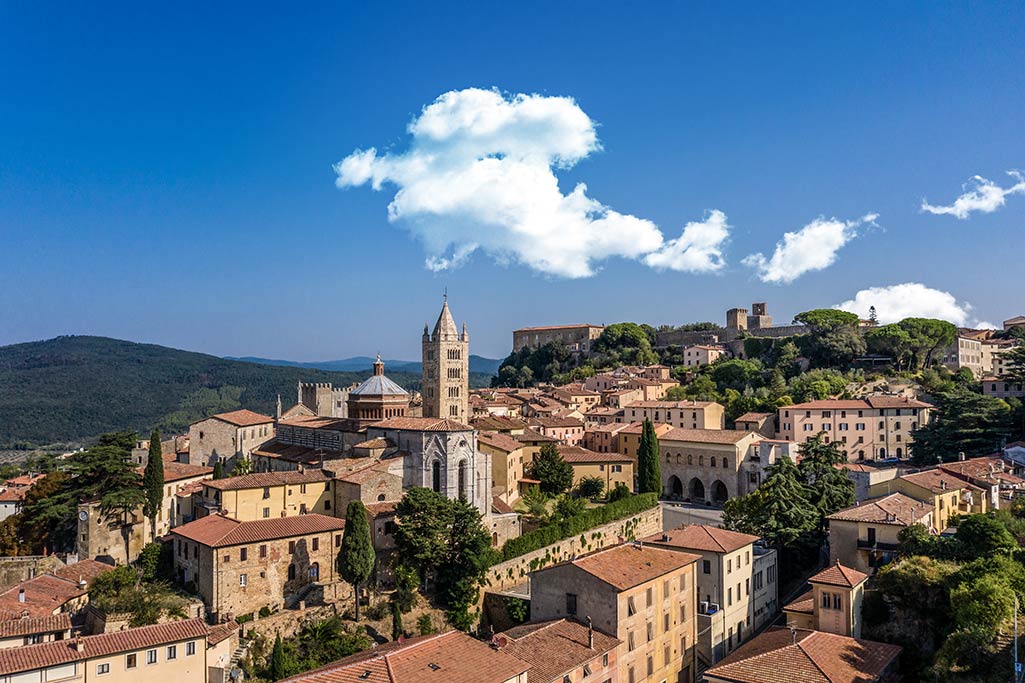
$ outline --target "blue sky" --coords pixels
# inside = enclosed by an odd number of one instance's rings
[[[295,7],[258,3],[54,5],[8,2],[0,15],[0,344],[71,334],[98,334],[214,353],[314,360],[368,354],[416,358],[423,322],[435,319],[446,286],[457,322],[470,324],[472,352],[499,358],[508,352],[514,327],[561,323],[721,321],[724,309],[764,300],[780,322],[807,308],[841,304],[867,288],[917,283],[930,290],[895,290],[863,297],[908,313],[938,291],[950,294],[966,324],[1025,313],[1019,263],[1025,242],[1025,191],[1008,194],[1001,205],[956,215],[923,212],[920,204],[951,205],[978,174],[1006,190],[1016,184],[1006,171],[1025,168],[1025,10],[1020,3],[872,3],[771,7],[760,4],[514,3],[326,3]],[[649,267],[642,253],[593,259],[591,277],[574,277],[481,247],[453,269],[430,271],[425,237],[459,224],[455,245],[477,229],[485,246],[496,230],[475,214],[434,215],[426,225],[415,208],[390,222],[388,208],[402,182],[336,188],[334,165],[358,149],[408,161],[414,140],[406,127],[441,95],[471,88],[498,88],[503,107],[521,92],[544,104],[568,97],[592,125],[600,144],[554,173],[564,196],[580,182],[601,206],[656,227],[666,242],[720,210],[729,226],[717,269],[695,272]],[[800,231],[820,217],[845,234],[830,264],[781,283],[743,260],[760,252],[770,260],[784,233]],[[546,253],[546,237],[514,246]]]

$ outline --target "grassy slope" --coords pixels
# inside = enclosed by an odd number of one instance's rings
[[[44,444],[80,441],[107,431],[130,428],[144,433],[156,426],[178,430],[207,413],[243,407],[271,414],[279,393],[286,408],[294,402],[297,381],[328,382],[343,386],[366,378],[366,372],[337,372],[281,366],[269,366],[223,359],[205,354],[100,337],[68,336],[49,340],[0,347],[0,448],[10,448],[16,443]],[[391,378],[406,388],[419,388],[420,375],[404,372],[388,372]],[[471,376],[471,385],[487,381],[483,376]]]

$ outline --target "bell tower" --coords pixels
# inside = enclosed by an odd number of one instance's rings
[[[422,341],[422,393],[424,417],[451,419],[465,424],[469,421],[468,400],[468,372],[469,349],[468,334],[465,323],[460,334],[448,306],[446,293],[441,312],[432,333],[428,333],[428,327],[425,323]]]

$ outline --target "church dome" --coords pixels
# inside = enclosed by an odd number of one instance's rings
[[[350,397],[355,396],[408,396],[408,392],[384,375],[384,365],[378,353],[378,355],[373,367],[373,375],[363,382],[350,392]]]

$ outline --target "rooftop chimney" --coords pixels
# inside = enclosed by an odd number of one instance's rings
[[[587,616],[588,630],[588,649],[594,649],[594,635],[591,616]]]
[[[74,645],[76,652],[80,653],[84,652],[84,643],[80,636],[76,636],[75,639]]]
[[[25,592],[24,588],[20,588],[19,591],[18,595],[18,599],[19,603],[25,603]]]

